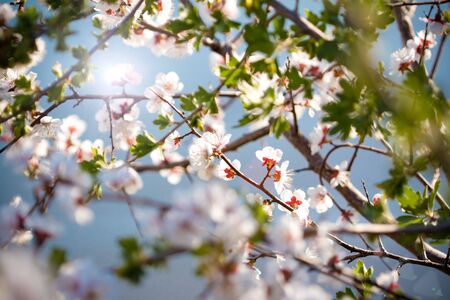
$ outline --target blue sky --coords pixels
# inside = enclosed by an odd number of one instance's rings
[[[126,89],[129,93],[143,94],[144,88],[154,83],[156,73],[163,72],[176,71],[185,85],[184,92],[194,91],[199,86],[216,86],[217,80],[209,70],[209,52],[204,49],[190,57],[180,60],[154,56],[149,49],[126,47],[118,37],[114,37],[110,42],[107,50],[96,53],[91,61],[96,67],[94,74],[95,80],[89,83],[80,90],[80,94],[89,93],[108,94],[119,93],[120,89],[107,84],[105,73],[114,65],[120,63],[131,63],[143,76],[142,85]],[[84,227],[65,222],[65,230],[61,238],[51,244],[66,247],[71,258],[90,256],[103,267],[117,266],[119,255],[115,242],[118,237],[137,234],[134,223],[125,204],[101,201],[93,204],[96,216],[94,223]],[[125,283],[118,283],[118,298],[140,299],[147,298],[150,294],[152,299],[192,299],[201,292],[202,281],[193,275],[195,261],[182,256],[170,263],[168,269],[156,272],[151,270],[144,284],[139,287],[133,287]],[[357,188],[362,177],[367,183],[371,194],[375,193],[374,183],[381,181],[386,175],[390,162],[372,154],[363,152],[357,159],[355,172],[351,175]],[[31,187],[34,185],[15,172],[9,163],[0,156],[0,185],[1,195],[0,202],[6,203],[15,195],[20,194],[25,200],[32,201]],[[255,175],[256,159],[254,155],[255,150],[266,144],[275,145],[283,149],[293,168],[306,167],[304,159],[298,155],[286,141],[267,138],[249,145],[237,153],[233,153],[231,157],[240,159],[248,173]],[[413,294],[425,290],[431,296],[431,288],[441,288],[444,294],[450,292],[448,284],[444,286],[439,274],[419,267],[404,266],[402,275],[403,284],[408,284],[414,280],[417,284],[409,286]],[[73,108],[71,102],[54,111],[53,116],[61,118],[70,114],[76,114],[88,123],[88,130],[82,137],[92,139],[102,136],[107,143],[106,135],[98,132],[94,114],[104,104],[100,101],[90,101]],[[189,190],[190,184],[186,178],[176,187],[171,186],[157,174],[143,174],[145,188],[138,194],[170,202],[170,195],[176,190]],[[38,74],[38,79],[44,88],[53,81],[54,77],[50,70],[56,61],[60,62],[65,70],[75,62],[69,54],[54,52],[54,43],[47,40],[47,54],[44,60],[32,70]],[[388,30],[382,33],[380,42],[375,47],[375,55],[389,66],[389,54],[401,47],[400,37],[394,23]],[[69,39],[69,45],[82,45],[89,49],[95,42],[89,20],[72,24],[77,33]],[[450,86],[447,78],[450,67],[450,46],[448,42],[443,52],[442,62],[436,75],[436,82],[444,91],[446,95],[450,95]],[[227,113],[228,129],[236,139],[244,130],[233,128],[241,112],[240,105],[237,101]],[[294,177],[294,186],[303,189],[318,183],[317,176],[310,173],[302,173]],[[350,152],[343,150],[338,152],[330,159],[333,164],[349,158]],[[304,116],[299,127],[307,133],[315,124],[310,118]],[[145,108],[141,106],[141,120],[151,128],[152,117],[145,114]],[[331,220],[336,220],[337,213],[329,213],[325,217]],[[386,245],[395,251],[399,248],[389,241]],[[424,28],[424,23],[417,21],[415,25],[416,29]],[[232,185],[243,188],[243,183],[234,181]],[[378,268],[382,268],[377,260],[369,259]],[[37,1],[28,1],[29,6]],[[420,8],[418,14],[422,13]]]

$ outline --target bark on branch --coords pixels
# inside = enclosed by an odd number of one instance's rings
[[[309,164],[311,168],[315,173],[320,174],[321,168],[324,163],[324,160],[321,155],[317,153],[313,155],[311,152],[308,139],[304,135],[300,133],[297,136],[292,130],[283,134],[291,144],[302,154]],[[338,186],[336,189],[349,204],[355,209],[365,218],[369,221],[373,221],[365,208],[368,204],[368,201],[364,195],[349,181],[343,186]],[[403,241],[398,235],[388,235],[394,240],[417,257],[422,257],[423,249],[424,249],[428,258],[432,261],[442,264],[445,262],[446,255],[442,252],[425,243],[423,245],[419,242],[412,243]],[[389,216],[384,216],[383,223],[388,224],[397,224],[396,220]],[[323,178],[329,183],[333,175],[329,172],[323,172]],[[330,168],[328,164],[325,164],[325,171]],[[450,275],[450,270],[446,270],[445,273]]]

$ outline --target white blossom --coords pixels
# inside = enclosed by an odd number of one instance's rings
[[[307,192],[310,200],[311,207],[315,209],[318,213],[323,213],[333,206],[333,202],[331,198],[329,196],[327,191],[325,187],[321,185],[317,185],[317,187],[310,187]]]
[[[221,160],[219,166],[217,170],[217,176],[222,179],[226,181],[228,181],[234,179],[236,175],[236,172],[223,160]],[[241,164],[239,160],[235,159],[230,163],[238,170],[240,170],[241,166]]]
[[[261,150],[257,150],[255,154],[258,159],[262,162],[262,166],[266,166],[269,169],[276,165],[281,159],[283,154],[282,150],[278,149],[276,149],[270,146],[266,146]]]
[[[55,299],[55,294],[51,284],[50,279],[42,266],[38,263],[36,258],[32,254],[21,249],[15,249],[13,250],[4,250],[0,252],[0,299],[40,300],[43,299]]]
[[[291,190],[284,190],[281,195],[281,199],[286,205],[290,206],[293,210],[293,214],[295,214],[304,224],[308,224],[309,214],[309,206],[310,208],[309,200],[306,199],[306,196],[304,191],[300,189],[297,189],[292,192]],[[279,204],[278,207],[281,211],[290,212],[289,210]]]
[[[262,205],[262,207],[267,216],[271,218],[273,215],[274,206],[275,205],[271,204],[270,200],[264,200],[264,199],[260,194],[254,193],[256,194],[250,193],[246,195],[246,199],[249,203],[253,205],[256,204]]]
[[[220,153],[229,142],[231,138],[231,134],[226,134],[222,132],[218,132],[216,131],[214,132],[205,132],[202,136],[201,138],[207,143],[211,145],[213,153],[214,154]]]
[[[161,89],[166,93],[171,96],[175,95],[176,93],[180,93],[184,86],[179,77],[176,72],[170,72],[168,73],[158,73],[156,76],[155,85]]]
[[[377,284],[385,288],[390,290],[394,290],[399,289],[399,283],[398,285],[399,276],[397,270],[392,270],[394,271],[386,272],[382,273],[377,276],[376,281]]]
[[[232,272],[215,272],[211,275],[210,280],[211,287],[206,296],[206,300],[227,300],[234,299],[238,300],[255,299],[259,299],[263,300],[266,299],[266,288],[262,281],[256,279],[254,270],[243,264],[236,264],[236,265]]]
[[[289,162],[290,161],[285,161],[280,165],[282,166],[276,165],[275,166],[275,170],[273,174],[271,175],[274,182],[274,185],[276,190],[278,194],[280,194],[286,189],[290,188],[292,181],[292,174],[293,176],[292,170],[288,170]]]
[[[331,177],[330,183],[332,187],[336,187],[340,185],[342,186],[346,184],[348,184],[347,183],[349,179],[349,173],[347,170],[348,165],[347,161],[342,161],[340,165],[335,165],[333,169],[331,171]]]
[[[91,261],[86,259],[80,259],[72,261],[63,264],[60,269],[56,284],[57,289],[66,297],[64,298],[70,300],[85,299],[110,299],[112,296],[112,280],[110,276],[107,272],[100,269]]]
[[[85,225],[90,223],[94,218],[94,214],[92,210],[86,205],[85,201],[87,197],[84,190],[76,186],[63,186],[59,185],[55,190],[54,196],[56,201],[59,205],[64,213],[71,219],[77,223],[81,225]]]
[[[424,60],[427,60],[431,58],[431,51],[430,49],[434,47],[436,44],[435,36],[433,33],[429,32],[426,33],[423,29],[422,31],[418,32],[416,36],[414,38],[407,41],[407,47],[413,49],[415,52],[415,61],[419,62],[422,56]],[[426,36],[426,41],[425,38],[425,34]]]
[[[13,19],[16,15],[16,11],[12,9],[12,5],[6,3],[1,5],[0,6],[0,23],[6,24],[7,23]]]
[[[268,238],[274,248],[282,253],[288,253],[294,255],[301,255],[305,247],[303,238],[303,234],[302,223],[298,219],[291,215],[283,215],[278,222],[272,222],[268,230]]]
[[[415,60],[415,50],[411,48],[405,47],[401,49],[396,51],[391,54],[391,73],[389,74],[402,73],[402,75],[405,71],[410,69]]]
[[[126,192],[128,194],[134,194],[143,187],[143,183],[141,178],[139,174],[131,167],[125,165],[123,161],[118,160],[108,168],[102,170],[99,176],[102,182],[112,190],[117,192],[122,191]]]
[[[170,104],[174,104],[173,98],[163,89],[159,86],[152,86],[147,88],[146,88],[144,92],[144,96],[150,100],[147,103],[147,110],[151,113],[159,113],[165,115],[171,114],[172,110]]]
[[[189,154],[189,159],[190,165],[194,171],[198,171],[207,168],[211,161],[213,153],[213,149],[212,145],[201,138],[196,138],[190,146],[188,150]]]
[[[112,73],[107,75],[110,77],[110,83],[114,85],[123,86],[127,84],[135,85],[139,85],[141,83],[142,79],[142,75],[136,71],[133,65],[129,64],[119,64],[115,66],[114,66],[112,70],[109,71]]]
[[[323,146],[327,141],[327,135],[329,130],[329,126],[324,124],[319,123],[315,126],[313,131],[309,134],[309,139],[310,143],[311,153],[314,154],[320,151]]]
[[[60,119],[56,119],[49,116],[44,116],[46,117],[41,118],[40,123],[34,126],[32,132],[34,134],[39,137],[44,138],[54,138],[62,122]]]
[[[428,28],[430,32],[436,35],[440,35],[444,34],[444,33],[448,27],[446,21],[442,19],[442,17],[440,13],[439,13],[433,18],[428,18],[424,17],[419,19],[428,24]]]

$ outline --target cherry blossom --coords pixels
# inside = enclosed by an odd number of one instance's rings
[[[283,154],[282,150],[278,149],[276,149],[270,146],[266,146],[261,150],[257,150],[255,154],[258,159],[262,162],[262,166],[266,166],[268,168],[266,169],[270,169],[276,165],[281,159]]]
[[[129,194],[134,194],[143,187],[143,183],[141,178],[139,174],[132,168],[128,166],[121,160],[116,161],[107,168],[102,170],[99,176],[102,182],[112,190],[117,192],[118,191],[123,191]]]
[[[376,281],[377,284],[385,288],[390,290],[394,290],[399,289],[399,283],[398,285],[399,276],[397,270],[392,270],[394,271],[386,272],[382,273],[377,276]]]
[[[177,150],[180,147],[181,143],[181,137],[179,132],[175,130],[175,131],[170,134],[164,141],[164,143],[162,147],[165,152],[173,152]]]
[[[206,299],[210,300],[217,299],[221,300],[234,299],[242,300],[247,299],[266,299],[266,288],[262,281],[255,279],[255,273],[252,269],[245,265],[236,263],[231,265],[226,271],[218,272],[210,272],[213,274],[210,278],[210,282],[211,288],[206,295]]]
[[[305,246],[303,238],[303,234],[302,225],[298,218],[291,215],[283,215],[278,221],[272,223],[268,230],[268,238],[274,248],[282,253],[286,253],[294,255],[301,255],[304,250]]]
[[[198,171],[207,168],[210,163],[212,159],[213,151],[212,145],[201,138],[196,138],[190,146],[188,150],[189,152],[189,157],[190,165],[194,171]]]
[[[5,4],[0,5],[0,23],[5,24],[12,20],[16,15],[16,11],[13,10],[11,5],[5,3]]]
[[[146,12],[143,16],[144,21],[155,26],[161,26],[167,23],[173,15],[174,11],[174,4],[172,0],[159,0],[158,2],[157,11],[155,15],[151,15]]]
[[[431,58],[431,53],[430,49],[434,47],[436,45],[435,36],[433,33],[422,30],[422,31],[418,32],[416,36],[412,39],[407,41],[407,47],[415,50],[415,61],[419,62],[422,56],[424,60],[427,60]],[[425,36],[426,34],[426,38],[425,40]]]
[[[438,12],[435,16],[434,18],[428,18],[424,17],[419,19],[423,21],[423,22],[428,23],[429,27],[428,27],[430,32],[436,35],[442,35],[448,27],[446,22],[442,17],[442,15]]]
[[[111,73],[111,84],[114,85],[123,86],[127,84],[135,85],[139,85],[141,83],[142,79],[142,75],[136,71],[133,65],[129,64],[119,64],[115,66],[114,66],[112,70],[110,71]]]
[[[61,152],[57,152],[51,155],[46,166],[42,171],[42,178],[48,180],[59,180],[70,184],[78,187],[86,191],[90,189],[92,185],[92,179],[90,175],[80,169],[80,166],[77,162],[75,156],[66,154]]]
[[[311,207],[315,209],[318,213],[323,213],[333,206],[333,202],[332,200],[328,195],[328,193],[325,187],[321,185],[317,185],[317,187],[309,187],[307,193],[310,200]]]
[[[305,192],[300,189],[298,189],[293,192],[290,190],[284,190],[281,195],[281,199],[284,203],[288,205],[293,209],[293,213],[302,221],[306,223],[309,217],[309,206],[310,206],[309,202],[306,198]],[[290,211],[278,204],[278,208],[282,211],[290,213]]]
[[[405,71],[410,70],[410,68],[413,64],[415,60],[415,50],[407,47],[405,47],[401,49],[396,51],[391,54],[391,73],[389,74],[394,74],[399,72],[403,75]]]
[[[165,90],[158,86],[147,87],[144,93],[145,97],[149,99],[147,103],[147,110],[151,113],[159,113],[164,115],[168,115],[172,113],[172,109],[170,104],[174,104],[173,98],[165,92]]]
[[[257,204],[262,205],[262,207],[267,216],[271,218],[273,215],[274,206],[275,205],[271,204],[270,200],[264,200],[264,199],[260,194],[254,193],[256,194],[250,193],[246,195],[246,200],[251,204]]]
[[[309,99],[304,96],[303,93],[299,93],[295,98],[295,103],[301,106],[306,109],[308,109],[308,114],[311,118],[315,116],[315,112],[317,111],[317,112],[321,111],[320,101],[319,95],[315,94],[314,96],[313,94],[313,98]]]
[[[39,164],[40,159],[44,158],[48,155],[49,149],[49,143],[47,140],[35,137],[36,136],[28,136],[22,138],[9,149],[6,153],[6,158],[12,163],[14,168],[18,170],[22,171],[26,169],[37,171],[42,169],[42,165]]]
[[[268,88],[275,86],[276,78],[270,79],[266,73],[257,73],[253,75],[250,83],[246,81],[240,81],[238,84],[238,89],[242,92],[241,99],[244,104],[260,104]]]
[[[181,92],[184,86],[179,77],[175,72],[170,72],[168,73],[157,73],[155,81],[155,85],[161,89],[167,94],[171,96],[175,95],[177,93]]]
[[[116,1],[116,3],[112,3],[102,0],[93,0],[96,4],[94,10],[100,12],[92,17],[93,19],[97,19],[101,22],[103,26],[109,29],[114,27],[121,21],[124,16],[128,14],[136,2],[136,0],[124,0]],[[137,14],[136,13],[135,18]]]
[[[109,274],[97,267],[92,261],[85,259],[80,259],[65,263],[61,266],[56,283],[57,289],[66,297],[64,298],[74,300],[77,299],[109,299],[112,295],[112,281]]]
[[[110,117],[111,119],[111,124],[113,128],[113,141],[115,145],[120,147],[123,150],[128,150],[130,146],[134,144],[137,135],[141,133],[144,126],[142,122],[138,120],[140,111],[137,105],[134,105],[134,100],[129,98],[124,98],[120,99],[115,99],[109,102],[111,113],[111,117],[106,104],[96,113],[95,118],[98,123],[98,130],[101,132],[109,132],[110,128]]]
[[[216,132],[225,132],[224,113],[220,110],[219,113],[214,115],[208,114],[202,117],[202,120],[205,131]]]
[[[276,190],[278,194],[281,194],[285,189],[290,188],[292,181],[292,174],[293,176],[292,170],[288,170],[289,162],[290,161],[285,161],[280,165],[282,166],[276,165],[275,166],[275,170],[273,174],[271,176],[274,182],[274,185]]]
[[[19,197],[15,197],[8,206],[2,207],[0,211],[0,242],[4,243],[8,241],[25,230],[25,224],[29,209],[29,206]]]
[[[148,30],[137,24],[133,24],[130,33],[129,37],[126,39],[122,39],[125,44],[132,47],[146,47],[151,44],[154,34],[152,31]]]
[[[81,142],[78,149],[76,153],[76,157],[79,162],[84,161],[89,161],[93,159],[95,153],[100,154],[104,152],[104,144],[103,140],[97,139],[96,140],[92,142],[91,140],[85,140]]]
[[[220,163],[218,170],[217,168],[218,173],[217,176],[222,179],[226,181],[228,181],[234,179],[236,175],[236,172],[223,160],[221,160]],[[236,159],[231,162],[234,167],[238,170],[240,170],[241,166],[241,164],[239,160]]]
[[[320,151],[325,143],[327,143],[327,135],[329,130],[329,126],[324,124],[319,123],[315,126],[313,131],[309,134],[309,139],[310,143],[311,153],[314,154]]]
[[[40,123],[37,125],[33,127],[33,129],[32,133],[36,135],[37,136],[44,138],[54,138],[56,135],[57,131],[61,125],[62,121],[59,119],[55,119],[49,116],[44,116],[46,117],[41,118]]]
[[[209,62],[210,68],[212,72],[215,76],[220,77],[220,66],[224,66],[226,62],[225,58],[221,55],[215,52],[211,52],[209,56]]]
[[[173,58],[182,58],[193,54],[194,50],[194,46],[193,45],[192,40],[183,43],[179,43],[175,37],[162,34],[158,33],[154,33],[153,38],[149,46],[151,50],[156,56],[160,56],[164,55]]]
[[[385,202],[386,196],[384,194],[380,193],[377,193],[373,196],[372,201],[373,205],[379,205],[383,203],[384,200]]]
[[[232,248],[233,246],[246,240],[253,234],[256,229],[256,225],[249,210],[238,201],[237,194],[232,190],[221,185],[215,184],[211,184],[205,187],[201,186],[196,186],[189,195],[181,194],[176,197],[176,201],[173,207],[163,217],[161,224],[161,232],[162,236],[175,246],[191,248],[195,248],[207,241],[214,241],[218,239],[228,247]],[[159,218],[161,216],[153,216]]]
[[[183,156],[176,152],[165,151],[161,151],[161,149],[157,149],[152,151],[150,155],[152,160],[155,165],[161,165],[173,163],[178,162],[183,160]],[[169,168],[161,170],[159,173],[162,177],[167,178],[168,183],[175,185],[179,183],[182,179],[182,175],[186,172],[184,167],[180,166]]]
[[[26,219],[25,224],[27,228],[31,229],[39,247],[41,245],[49,239],[52,239],[61,234],[62,230],[61,225],[49,217],[46,217],[38,215],[34,215]]]
[[[86,123],[82,120],[76,115],[69,115],[69,116],[63,119],[62,121],[61,128],[60,128],[62,133],[67,137],[79,138],[83,133],[86,129]]]
[[[231,138],[231,134],[226,134],[222,132],[215,131],[213,132],[205,132],[202,136],[201,138],[212,147],[212,151],[214,155],[216,155],[220,153],[229,142]]]
[[[347,171],[348,163],[347,161],[342,161],[340,165],[335,165],[333,169],[331,171],[331,178],[330,183],[332,187],[336,187],[340,185],[342,186],[346,184],[348,182],[349,178],[349,172]]]
[[[77,223],[81,225],[85,225],[90,223],[94,218],[94,214],[92,210],[88,208],[85,202],[87,197],[86,192],[82,188],[75,186],[66,186],[60,185],[55,190],[55,199],[61,208],[64,213]]]
[[[48,275],[45,270],[32,253],[21,249],[16,249],[12,250],[5,250],[0,253],[0,299],[21,299],[26,300],[49,299],[55,299],[56,296]]]

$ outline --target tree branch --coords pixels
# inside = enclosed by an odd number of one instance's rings
[[[413,39],[414,35],[414,30],[413,25],[411,20],[411,16],[414,12],[415,7],[408,8],[401,5],[397,5],[396,7],[395,4],[403,4],[404,1],[400,3],[393,3],[390,5],[395,7],[393,7],[394,14],[396,19],[397,25],[401,35],[403,46],[406,46],[408,40]]]
[[[284,134],[288,141],[302,154],[309,164],[314,172],[318,173],[319,175],[321,167],[324,163],[324,160],[319,153],[312,155],[309,145],[309,141],[300,132],[297,136],[291,131]],[[345,185],[336,187],[336,189],[350,205],[354,208],[364,217],[371,222],[371,216],[368,214],[366,209],[368,202],[364,195],[356,188],[353,185],[349,180]],[[445,259],[445,254],[425,243],[424,244],[427,254],[430,260],[438,263],[443,264]],[[417,243],[413,243],[405,242],[397,236],[393,235],[391,237],[401,245],[412,253],[417,256],[421,256],[421,251],[418,250]],[[390,216],[384,215],[382,220],[378,221],[388,224],[396,224],[396,221]],[[326,181],[330,182],[331,178],[331,174],[326,171],[323,177]],[[330,167],[326,164],[325,164],[326,168]]]
[[[426,1],[422,2],[412,1],[413,2],[405,1],[395,2],[388,4],[389,6],[394,7],[411,6],[430,5],[437,5],[441,4],[450,3],[450,0],[442,0],[438,1]]]
[[[279,15],[281,15],[290,20],[299,27],[300,31],[311,36],[313,38],[319,40],[331,41],[334,39],[323,32],[313,24],[303,17],[299,17],[296,11],[291,10],[276,0],[272,0],[268,3],[276,10]]]

